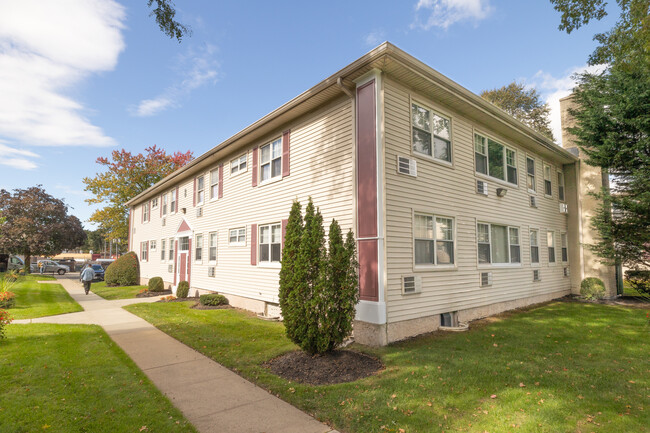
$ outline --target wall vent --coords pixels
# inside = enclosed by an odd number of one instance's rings
[[[533,281],[541,281],[541,277],[540,272],[539,270],[533,270]]]
[[[487,196],[488,194],[488,186],[487,182],[481,180],[477,180],[476,185],[476,190],[478,194],[481,194]]]
[[[531,196],[529,197],[530,201],[530,206],[533,207],[537,207],[536,198],[535,196]]]
[[[215,267],[208,267],[208,277],[215,277],[216,272]]]
[[[421,290],[421,278],[418,276],[411,275],[409,276],[402,276],[402,288],[403,294],[408,294],[419,293]]]
[[[568,267],[564,267],[563,269],[563,273],[564,277],[569,277],[570,275],[570,271]]]
[[[559,209],[560,213],[564,214],[568,214],[568,205],[565,203],[559,203]]]
[[[442,313],[440,316],[440,326],[447,327],[458,327],[459,325],[457,316],[457,312],[449,312],[447,313]]]
[[[196,216],[198,217],[202,217],[203,213],[203,209],[204,208],[200,207],[196,209]]]
[[[174,265],[170,264],[168,266],[168,272],[171,273],[173,272],[173,266]]]
[[[415,177],[417,176],[417,163],[415,159],[413,159],[401,156],[397,156],[397,163],[398,173],[408,175]]]
[[[492,284],[492,272],[481,272],[480,275],[480,287],[484,287],[491,286]]]

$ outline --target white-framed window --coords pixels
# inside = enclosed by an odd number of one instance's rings
[[[144,204],[143,205],[143,222],[149,222],[150,218],[150,213],[149,202],[148,202]]]
[[[563,202],[565,201],[565,184],[564,173],[560,171],[557,172],[558,182],[558,199]]]
[[[172,261],[175,259],[174,253],[175,243],[175,239],[173,238],[169,238],[169,260]]]
[[[201,234],[196,234],[195,237],[195,246],[194,257],[195,261],[202,261],[203,243],[203,235]]]
[[[162,198],[162,214],[165,215],[167,214],[168,208],[168,194],[164,194]]]
[[[209,256],[208,260],[211,262],[216,262],[217,258],[217,232],[210,232],[209,235]]]
[[[197,205],[202,205],[204,202],[205,197],[205,193],[204,176],[199,176],[201,177],[197,177],[196,181],[197,189],[197,198],[196,196]]]
[[[552,196],[552,187],[551,172],[552,174],[551,166],[545,163],[543,164],[544,184],[544,192],[545,196],[553,197]]]
[[[230,172],[231,176],[240,173],[245,172],[247,168],[247,154],[244,154],[230,161]]]
[[[153,252],[155,252],[157,248],[157,244],[156,240],[151,240],[149,243],[149,249]]]
[[[412,103],[412,144],[413,152],[427,156],[437,160],[451,163],[452,159],[452,150],[450,124],[450,120],[436,113],[432,110],[417,103]]]
[[[210,199],[214,199],[218,198],[218,192],[219,174],[219,170],[220,169],[216,168],[210,171]]]
[[[177,208],[176,204],[177,200],[177,197],[176,190],[172,190],[170,196],[171,194],[170,207],[170,213],[175,213]]]
[[[414,251],[415,265],[452,265],[455,263],[454,250],[454,219],[449,217],[439,216],[421,213],[414,213]]]
[[[566,263],[567,261],[568,263],[568,242],[567,233],[561,233],[561,250],[562,262]]]
[[[161,262],[164,262],[166,259],[166,239],[161,239],[161,245],[160,256]]]
[[[158,207],[158,198],[156,197],[151,200],[151,209],[157,209]]]
[[[530,249],[531,263],[539,263],[539,233],[537,229],[530,229],[529,236],[530,234]]]
[[[505,225],[486,223],[477,223],[477,230],[478,258],[479,264],[517,264],[521,262],[520,245],[519,228]]]
[[[549,263],[554,263],[556,262],[555,251],[555,233],[551,230],[547,231],[547,239],[548,255],[548,259]]]
[[[190,237],[187,236],[179,238],[179,242],[178,249],[180,251],[189,251],[189,238]]]
[[[245,226],[240,228],[229,229],[229,245],[236,246],[241,246],[246,244],[246,230]]]
[[[259,263],[272,263],[274,262],[279,263],[281,259],[281,253],[282,231],[280,223],[261,225],[259,228]]]
[[[527,187],[530,192],[536,192],[535,169],[535,160],[532,158],[527,156],[526,160],[527,174]]]
[[[144,242],[141,242],[141,249],[140,260],[143,261],[147,261],[148,259],[148,244],[146,241],[142,241]]]
[[[516,185],[518,184],[517,173],[517,159],[515,150],[481,134],[475,133],[474,138],[476,172]]]
[[[262,183],[277,177],[281,177],[282,173],[282,138],[279,138],[265,145],[260,147],[260,177]]]

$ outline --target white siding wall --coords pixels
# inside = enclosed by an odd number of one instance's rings
[[[180,184],[180,208],[187,208],[187,213],[168,216],[166,226],[161,226],[160,211],[154,210],[150,223],[141,224],[141,204],[136,207],[134,219],[136,230],[131,248],[139,254],[140,241],[155,239],[159,247],[147,263],[141,263],[141,277],[162,276],[165,281],[173,282],[173,274],[167,272],[168,263],[160,263],[160,239],[174,237],[183,216],[195,233],[203,233],[203,261],[197,263],[194,259],[194,243],[192,247],[192,268],[191,289],[205,289],[270,302],[278,302],[278,266],[251,265],[251,224],[281,223],[281,219],[287,219],[293,200],[298,198],[305,209],[309,195],[321,210],[327,231],[332,218],[336,218],[345,231],[353,226],[354,180],[354,156],[352,104],[348,98],[331,104],[327,107],[259,141],[253,143],[245,150],[236,151],[204,171],[206,203],[203,207],[203,216],[198,218],[193,203],[194,179],[187,179]],[[275,182],[252,187],[252,149],[280,137],[283,130],[291,128],[290,147],[290,175]],[[209,171],[217,167],[223,162],[223,198],[215,200],[209,200]],[[228,246],[228,229],[246,227],[246,246]],[[247,171],[230,176],[230,160],[247,153]],[[218,232],[217,263],[213,265],[208,262],[209,232]],[[208,277],[208,266],[216,266],[216,277]]]
[[[567,230],[567,217],[559,212],[556,169],[561,168],[555,161],[545,161],[552,165],[553,198],[545,198],[544,193],[542,159],[518,145],[491,133],[487,126],[475,124],[428,98],[413,93],[388,78],[385,82],[386,209],[387,227],[387,311],[389,323],[429,316],[445,312],[455,311],[570,289],[570,279],[563,276],[563,265],[561,261],[560,233]],[[413,211],[422,211],[455,218],[455,245],[456,267],[450,270],[435,270],[419,271],[414,268]],[[451,119],[453,166],[449,167],[418,156],[411,151],[411,97]],[[482,179],[475,174],[473,137],[474,128],[517,150],[518,187],[509,186],[488,179],[489,197],[476,194],[476,179]],[[517,226],[520,230],[521,248],[521,264],[503,268],[496,265],[478,265],[476,230],[477,221]],[[526,183],[526,154],[536,156],[537,209],[530,207]],[[539,228],[540,248],[540,266],[530,266],[529,227]],[[401,276],[414,274],[422,277],[422,291],[416,294],[402,295]],[[417,159],[417,178],[397,173],[397,154]],[[546,230],[556,230],[556,264],[549,264],[546,241]],[[479,287],[479,275],[481,271],[492,271],[493,281],[491,287]],[[504,186],[508,191],[506,197],[498,198],[495,193],[498,186]],[[541,269],[541,281],[533,282],[533,269]]]

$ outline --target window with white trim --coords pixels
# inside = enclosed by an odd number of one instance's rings
[[[555,233],[552,231],[547,231],[547,237],[548,255],[548,259],[549,263],[555,263],[556,259],[555,254]]]
[[[527,175],[527,186],[528,190],[532,192],[536,192],[535,171],[535,160],[530,157],[526,157]]]
[[[278,138],[272,142],[260,147],[260,173],[261,183],[277,177],[281,177],[282,173],[282,138]]]
[[[415,220],[414,225],[414,247],[415,265],[454,265],[454,222],[453,218],[438,216],[427,214],[416,213],[414,216]]]
[[[148,246],[146,241],[142,241],[144,242],[141,242],[141,249],[140,260],[143,261],[147,261],[148,259]]]
[[[219,170],[220,169],[216,168],[210,171],[210,199],[213,199],[218,198],[218,192],[219,174]]]
[[[245,172],[247,167],[247,154],[244,154],[239,157],[230,161],[230,171],[231,175],[234,175],[243,172]]]
[[[178,250],[181,251],[189,251],[189,238],[190,237],[187,236],[179,238],[179,246]]]
[[[539,233],[537,229],[530,229],[530,247],[531,263],[539,263]]]
[[[412,129],[413,151],[420,154],[442,161],[451,162],[451,155],[452,151],[450,125],[450,120],[419,104],[412,103]]]
[[[217,258],[217,232],[212,232],[210,233],[209,234],[209,261],[212,262],[216,262]]]
[[[518,227],[487,223],[477,223],[477,230],[478,258],[480,264],[497,264],[520,263],[520,252],[519,229]]]
[[[544,183],[544,192],[546,196],[552,196],[552,186],[551,173],[552,173],[550,165],[544,163],[543,165]]]
[[[567,233],[561,233],[561,248],[562,262],[567,262],[568,260],[568,242]]]
[[[474,138],[476,172],[516,185],[518,184],[517,173],[517,159],[515,150],[481,134],[475,133]]]
[[[155,252],[157,248],[157,245],[156,240],[151,240],[149,243],[149,249],[153,252]]]
[[[279,263],[281,258],[281,251],[282,233],[281,224],[275,224],[261,225],[259,228],[259,263],[270,263],[275,262]]]
[[[197,205],[202,205],[204,202],[205,197],[205,193],[204,176],[201,176],[196,178],[197,192],[196,191],[197,196],[196,199]]]
[[[143,222],[149,222],[150,218],[150,211],[149,204],[148,202],[144,204],[143,205]]]
[[[158,207],[158,198],[156,197],[151,200],[151,209],[157,209]]]
[[[164,194],[162,198],[162,215],[166,215],[167,214],[168,206],[168,195],[166,194]]]
[[[161,262],[164,262],[166,259],[166,239],[161,239],[161,248],[160,252],[161,254],[160,258]]]
[[[194,257],[195,261],[202,261],[203,243],[203,236],[202,234],[198,234],[196,235],[195,236],[195,253]]]
[[[237,246],[246,245],[246,227],[241,228],[229,229],[229,245]]]
[[[174,252],[175,243],[175,239],[173,238],[169,238],[169,260],[172,261],[175,259]]]
[[[558,198],[561,202],[565,201],[565,181],[563,172],[559,171],[557,172],[558,182]]]
[[[177,199],[176,194],[176,190],[172,190],[171,192],[170,209],[170,213],[175,213],[176,211],[176,203]]]

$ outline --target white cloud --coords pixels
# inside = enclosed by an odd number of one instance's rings
[[[589,66],[585,65],[583,66],[570,68],[561,77],[555,77],[548,73],[540,70],[532,78],[525,80],[527,87],[534,87],[549,106],[551,110],[551,126],[556,142],[562,145],[562,134],[560,104],[559,100],[571,94],[576,82],[572,77],[578,73],[597,73],[601,72],[605,69],[606,65],[601,65]]]
[[[97,146],[114,145],[115,141],[84,116],[85,107],[66,93],[91,74],[111,70],[116,66],[119,53],[125,48],[121,32],[125,18],[124,8],[113,0],[59,0],[55,2],[34,0],[22,0],[13,2],[0,2],[0,96],[0,136],[31,145],[47,146],[86,145]]]
[[[159,95],[154,98],[141,100],[136,106],[129,109],[132,115],[142,117],[146,117],[155,115],[167,109],[179,106],[182,99],[186,97],[193,91],[204,85],[217,83],[218,75],[218,64],[214,57],[216,49],[213,45],[206,45],[204,48],[198,51],[190,49],[188,54],[180,57],[177,62],[181,77],[180,82],[167,88]]]
[[[479,21],[486,18],[491,13],[492,8],[488,0],[419,0],[415,7],[416,15],[415,22],[411,24],[411,28],[419,27],[425,30],[428,30],[433,27],[439,27],[445,30],[455,23],[468,20]],[[425,14],[424,20],[420,17]]]
[[[377,30],[371,32],[364,37],[364,41],[366,45],[373,47],[374,47],[385,41],[385,34],[383,30]]]
[[[7,145],[0,141],[0,155],[3,155],[0,159],[0,165],[3,165],[22,170],[32,170],[37,168],[37,164],[26,158],[37,158],[40,156],[33,152],[27,150],[14,148]]]

